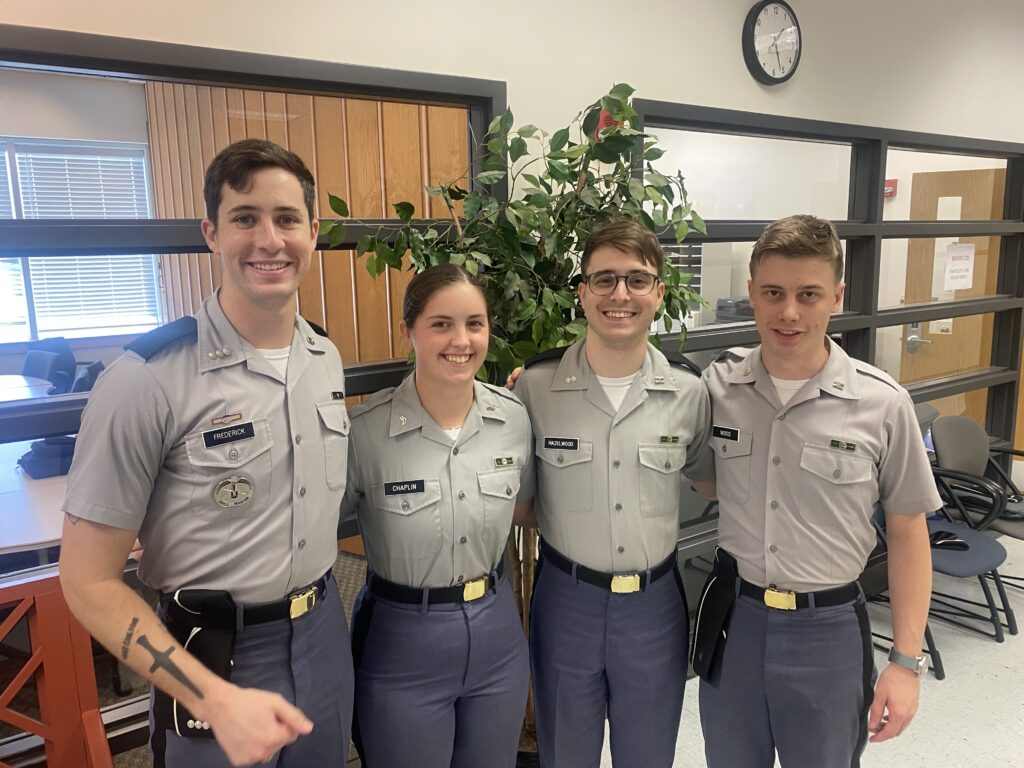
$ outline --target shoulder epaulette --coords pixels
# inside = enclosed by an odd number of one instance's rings
[[[859,372],[872,377],[888,385],[898,391],[904,390],[902,386],[886,372],[874,366],[855,358],[849,358],[854,366]]]
[[[187,338],[194,342],[198,340],[198,328],[196,319],[191,316],[186,316],[172,322],[159,327],[141,336],[124,346],[125,350],[134,352],[147,361],[170,344],[180,339]]]
[[[328,337],[327,331],[321,326],[307,319],[303,318],[316,334],[323,337]]]
[[[744,359],[752,350],[748,348],[733,347],[724,349],[715,357],[714,362],[718,362],[729,358]]]
[[[662,352],[670,364],[685,368],[698,377],[702,377],[702,371],[695,363],[677,351],[668,351],[662,350]]]
[[[522,402],[515,396],[513,392],[509,390],[505,387],[485,382],[481,382],[486,389],[497,395],[522,406]]]
[[[349,416],[353,419],[375,409],[379,406],[392,401],[396,388],[394,387],[388,387],[374,393],[364,401],[352,407],[349,411]]]
[[[537,354],[528,359],[524,363],[524,368],[528,368],[532,365],[543,361],[561,359],[569,348],[568,344],[567,346],[556,347]]]

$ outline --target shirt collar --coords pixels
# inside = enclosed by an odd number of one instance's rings
[[[551,385],[551,391],[587,390],[597,379],[586,357],[585,337],[572,345],[563,355]],[[643,363],[637,375],[644,389],[676,391],[679,389],[676,374],[664,356],[653,354],[654,349],[648,342]]]
[[[392,398],[389,436],[394,437],[416,429],[427,427],[438,429],[423,407],[415,387],[415,374],[410,374],[396,389]],[[474,386],[474,399],[463,425],[463,430],[468,434],[470,426],[481,419],[493,420],[504,423],[506,419],[506,412],[503,399],[476,380]]]
[[[845,351],[836,344],[826,340],[829,345],[829,357],[821,371],[812,378],[820,390],[844,399],[859,399],[860,396],[855,366]],[[761,358],[761,347],[759,346],[749,352],[741,362],[725,376],[725,380],[734,384],[743,384],[761,381],[770,384],[770,376],[765,367]]]

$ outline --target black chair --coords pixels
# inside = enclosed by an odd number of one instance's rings
[[[96,361],[80,367],[76,374],[70,391],[75,393],[90,391],[94,386],[99,375],[105,367],[101,361]]]
[[[66,373],[61,367],[62,363],[61,357],[57,352],[35,349],[29,349],[26,354],[21,375],[28,377],[49,381],[52,385],[46,394],[65,394],[70,388],[73,381],[73,374]]]

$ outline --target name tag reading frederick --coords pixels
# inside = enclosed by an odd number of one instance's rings
[[[718,438],[734,441],[738,441],[739,431],[738,429],[720,426],[712,426],[712,436]]]
[[[222,429],[207,431],[202,433],[205,447],[209,448],[244,440],[251,439],[255,437],[253,422],[246,422],[246,423],[235,425]]]
[[[544,447],[550,449],[555,449],[579,451],[579,439],[575,438],[559,437],[546,437],[544,440]]]
[[[385,495],[387,496],[418,493],[423,493],[425,488],[424,480],[410,480],[397,482],[385,483],[384,486]]]

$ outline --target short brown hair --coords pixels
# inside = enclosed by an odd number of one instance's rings
[[[586,275],[590,258],[593,252],[603,246],[611,246],[623,252],[636,255],[645,264],[654,268],[658,277],[662,275],[665,262],[665,255],[655,235],[638,222],[629,219],[614,218],[598,226],[587,238],[580,264],[581,274]]]
[[[261,139],[244,139],[229,145],[213,159],[206,171],[204,181],[204,197],[207,219],[216,224],[224,185],[236,191],[243,192],[250,188],[253,174],[266,168],[281,168],[294,175],[300,183],[311,226],[314,216],[315,184],[313,176],[301,158],[294,153],[272,142]]]
[[[753,280],[758,264],[769,254],[776,254],[789,258],[803,258],[810,257],[826,259],[830,262],[833,268],[836,283],[842,282],[844,275],[843,253],[837,231],[834,225],[828,220],[804,214],[800,214],[780,219],[766,226],[753,248],[749,264],[749,272]]]
[[[415,322],[422,313],[429,300],[437,291],[454,284],[465,283],[476,287],[483,296],[487,312],[488,325],[492,325],[489,307],[485,290],[481,282],[461,267],[450,263],[434,265],[415,275],[406,287],[403,300],[403,320],[407,328],[412,328]]]

